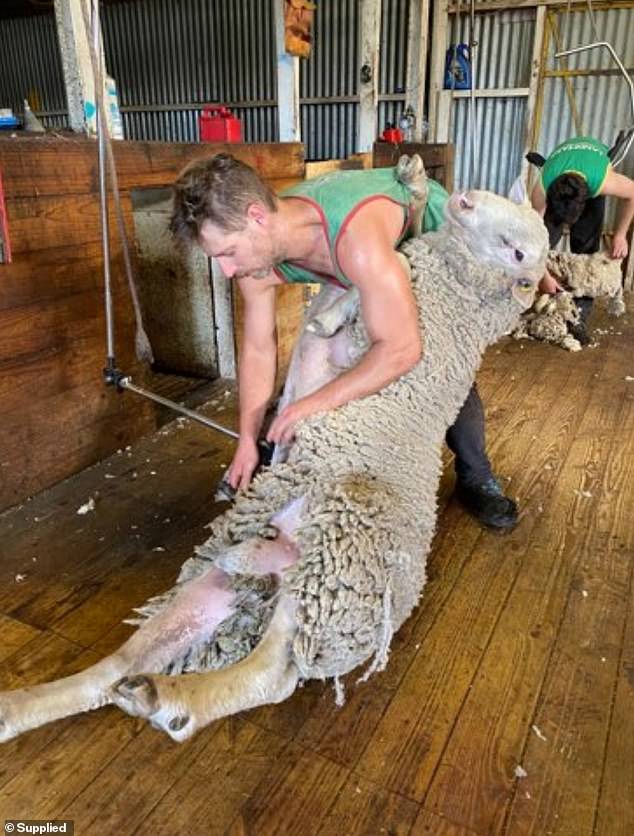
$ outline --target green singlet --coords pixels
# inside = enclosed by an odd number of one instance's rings
[[[289,262],[280,263],[275,269],[276,274],[287,283],[334,283],[347,288],[352,284],[339,267],[336,257],[336,250],[338,238],[359,208],[372,200],[386,198],[403,207],[403,227],[396,246],[406,238],[421,231],[412,229],[411,193],[408,188],[397,180],[395,167],[363,170],[337,171],[300,183],[283,191],[280,196],[299,198],[314,206],[319,212],[330,250],[336,273],[332,276],[309,271]],[[428,198],[422,222],[422,231],[435,231],[444,219],[444,208],[449,194],[434,180],[427,180]]]

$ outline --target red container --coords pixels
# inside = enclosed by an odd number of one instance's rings
[[[386,127],[381,137],[384,141],[395,144],[399,144],[403,142],[403,134],[399,128],[390,127]]]
[[[230,110],[223,106],[210,106],[203,109],[199,120],[200,142],[212,142],[233,143],[242,141],[242,124],[240,119],[233,116]]]

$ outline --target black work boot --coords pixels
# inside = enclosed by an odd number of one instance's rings
[[[491,478],[484,482],[479,484],[466,483],[458,481],[455,488],[455,496],[468,513],[480,522],[493,528],[500,529],[510,529],[516,526],[518,519],[518,511],[516,503],[504,495],[500,486],[495,478]]]
[[[589,334],[586,321],[582,318],[577,323],[568,325],[568,332],[583,346],[588,346],[591,342],[591,338]]]

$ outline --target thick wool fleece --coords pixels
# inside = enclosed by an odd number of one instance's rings
[[[542,294],[538,297],[530,310],[523,315],[519,324],[512,334],[515,339],[532,338],[537,340],[550,342],[571,351],[579,351],[582,347],[580,342],[569,333],[568,326],[576,324],[580,317],[578,309],[571,294],[567,291],[562,291],[554,295]]]
[[[616,317],[624,312],[621,263],[621,259],[613,259],[604,253],[596,253],[589,255],[565,253],[552,251],[548,258],[548,269],[565,287],[575,297],[585,296],[594,298],[609,297],[608,311]]]
[[[553,296],[543,294],[537,297],[531,309],[524,314],[512,336],[517,339],[530,338],[553,343],[571,351],[579,351],[583,347],[569,332],[569,326],[579,322],[579,314],[573,298],[585,296],[593,298],[608,297],[607,309],[612,316],[620,316],[625,310],[622,282],[621,261],[609,258],[604,252],[587,255],[550,251],[548,258],[548,270],[567,289]]]
[[[350,403],[327,414],[316,415],[300,424],[288,461],[260,474],[229,510],[213,522],[209,539],[184,566],[178,584],[207,570],[228,548],[249,538],[274,536],[270,518],[293,499],[304,497],[303,525],[299,530],[300,560],[284,574],[283,587],[296,600],[299,627],[291,652],[303,678],[337,677],[365,662],[372,661],[366,674],[385,665],[391,638],[416,605],[425,582],[425,563],[434,531],[443,439],[467,396],[485,348],[514,327],[522,310],[513,298],[507,276],[477,264],[462,242],[441,231],[408,242],[401,248],[411,264],[413,290],[419,306],[424,356],[413,370],[375,395]],[[236,614],[205,644],[192,649],[169,668],[171,672],[205,669],[234,662],[255,644],[267,621],[273,589],[263,580],[237,575],[234,580],[243,600]],[[152,615],[172,597],[175,590],[141,608],[142,615]],[[362,325],[349,326],[362,335]]]

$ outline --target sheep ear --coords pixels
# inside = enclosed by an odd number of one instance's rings
[[[513,183],[508,194],[508,198],[513,202],[520,205],[528,203],[528,196],[522,179],[520,175]]]

